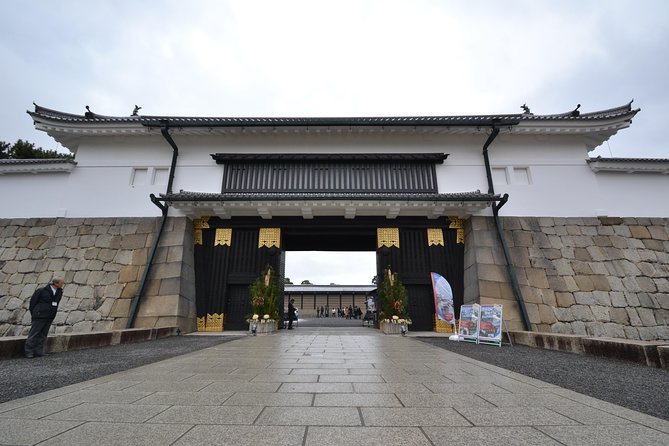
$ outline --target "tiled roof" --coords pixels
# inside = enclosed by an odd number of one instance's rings
[[[189,117],[167,116],[107,116],[89,112],[82,115],[61,112],[36,105],[34,111],[27,111],[34,119],[43,118],[64,123],[130,124],[133,123],[148,127],[163,127],[167,124],[171,127],[297,127],[308,126],[312,127],[327,126],[488,126],[494,123],[501,126],[516,125],[521,122],[540,121],[587,121],[627,117],[632,118],[640,109],[631,109],[631,102],[622,106],[589,113],[581,113],[576,110],[560,114],[538,115],[528,113],[512,114],[444,116],[367,117]]]
[[[500,199],[498,195],[485,194],[478,191],[471,192],[442,194],[434,193],[344,193],[305,193],[301,192],[285,193],[210,193],[181,191],[173,194],[161,194],[162,198],[169,202],[188,201],[212,202],[219,201],[225,201],[294,200],[393,200],[416,201],[495,201]]]
[[[665,158],[635,158],[613,157],[605,157],[597,156],[599,157],[590,158],[586,160],[588,163],[597,162],[624,163],[634,162],[655,163],[665,163],[669,162],[669,159]]]
[[[45,164],[56,164],[60,163],[63,164],[67,163],[76,164],[74,160],[70,159],[60,158],[53,159],[0,159],[0,164],[5,165],[24,165],[28,164],[32,165]]]

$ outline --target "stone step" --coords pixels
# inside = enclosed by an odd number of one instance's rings
[[[48,336],[44,347],[45,353],[51,353],[129,343],[141,342],[169,337],[180,334],[180,329],[175,326],[170,327],[150,328],[142,328],[95,332],[81,333],[71,333],[57,334]],[[24,347],[26,336],[0,337],[0,359],[19,357],[23,356]]]
[[[580,354],[601,356],[637,362],[652,367],[665,368],[669,367],[669,341],[646,341],[599,337],[593,337],[577,335],[522,331],[510,331],[509,335],[513,343],[533,347]]]

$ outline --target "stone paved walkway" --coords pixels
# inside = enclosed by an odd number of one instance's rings
[[[344,330],[303,329],[266,336],[248,337],[124,372],[0,404],[0,444],[94,445],[198,445],[210,443],[224,445],[469,445],[669,445],[669,422],[661,420],[449,352],[407,337],[385,336],[364,327]]]

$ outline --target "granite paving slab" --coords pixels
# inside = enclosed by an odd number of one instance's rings
[[[640,446],[652,446],[669,445],[669,434],[664,433],[647,427],[635,424],[613,426],[609,425],[603,426],[585,426],[581,425],[575,426],[537,426],[538,430],[550,436],[558,441],[562,444],[569,446],[583,445],[596,446],[627,446],[631,445]]]
[[[83,423],[82,421],[32,420],[23,419],[19,422],[14,419],[0,419],[0,444],[7,445],[20,445],[35,444],[48,439],[58,434],[69,430]]]
[[[148,446],[162,446],[171,444],[190,430],[194,426],[183,424],[173,424],[169,425],[144,423],[123,423],[89,422],[55,436],[40,444],[52,446],[67,446],[93,444],[97,446],[123,446],[127,445]]]
[[[273,425],[294,426],[298,425],[311,426],[357,426],[362,425],[358,409],[348,407],[344,408],[340,407],[267,407],[261,414],[256,423],[260,425]]]
[[[461,441],[466,444],[541,445],[568,444],[668,444],[669,421],[609,403],[412,339],[380,335],[369,328],[363,336],[350,329],[346,334],[310,334],[283,331],[267,337],[245,337],[152,364],[0,404],[0,444],[134,444],[333,445],[443,445]]]
[[[516,446],[561,446],[562,444],[544,433],[532,427],[518,427],[514,426],[512,427],[424,427],[423,431],[431,441],[434,446],[452,446],[455,439],[466,439],[467,446],[488,446],[493,445]],[[585,442],[582,446],[586,446]]]
[[[289,446],[302,445],[305,436],[306,428],[302,426],[243,426],[199,425],[194,427],[172,445],[177,446],[202,445],[243,446]]]

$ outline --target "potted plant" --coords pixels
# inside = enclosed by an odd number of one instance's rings
[[[378,294],[381,309],[380,316],[380,328],[383,333],[388,334],[397,334],[406,335],[407,329],[411,322],[407,314],[406,309],[408,303],[406,289],[399,279],[397,273],[393,273],[388,267],[384,272]]]
[[[271,333],[277,330],[278,312],[278,287],[276,283],[276,276],[271,266],[267,266],[263,272],[249,287],[252,315],[246,318],[249,323],[249,333],[253,335]]]

